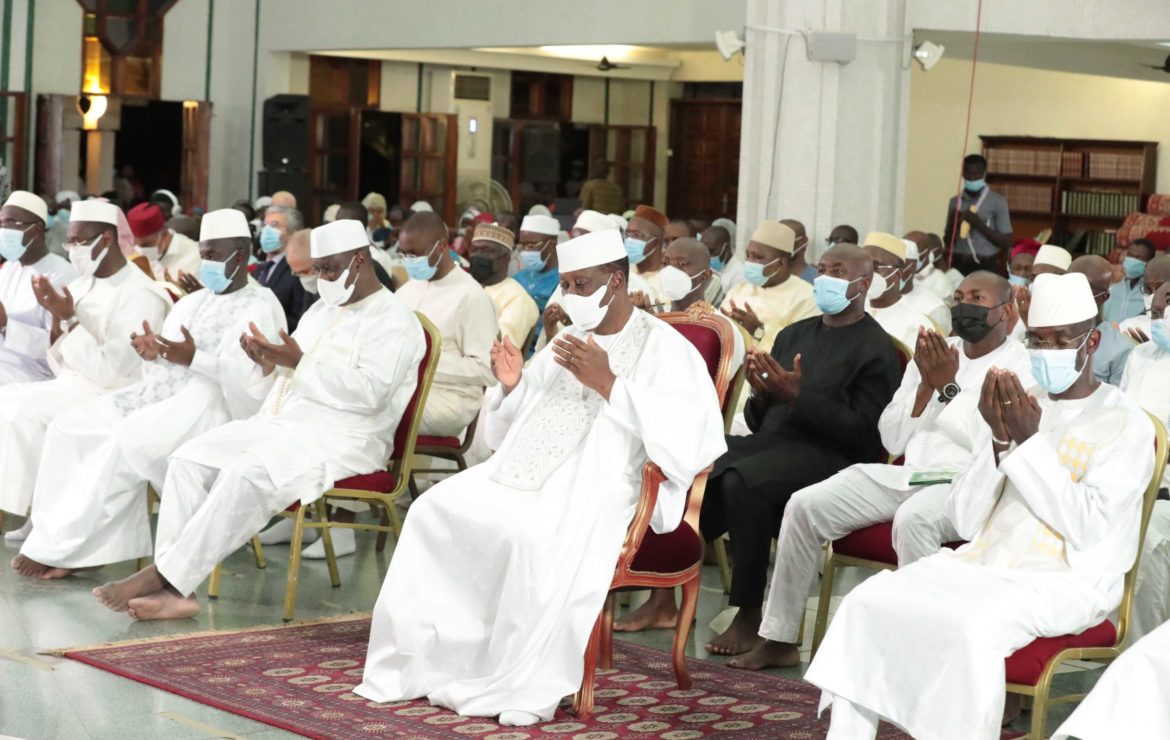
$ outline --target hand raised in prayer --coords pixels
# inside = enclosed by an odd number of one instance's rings
[[[651,309],[652,303],[648,295],[642,291],[636,291],[629,294],[632,302],[635,308],[648,311]]]
[[[587,342],[569,334],[565,334],[552,343],[551,347],[556,362],[570,371],[585,386],[595,391],[608,401],[616,377],[611,370],[608,360],[608,355],[590,336]]]
[[[240,338],[240,344],[242,349],[245,353],[261,370],[264,376],[268,375],[275,369],[275,365],[264,357],[261,347],[256,342],[252,335],[248,333],[243,333]],[[255,330],[254,325],[251,329]]]
[[[156,338],[159,348],[158,354],[164,359],[172,363],[183,366],[190,366],[196,351],[196,345],[191,335],[185,326],[179,326],[184,339],[180,342],[166,339],[160,336]]]
[[[177,279],[171,280],[168,272],[168,281],[177,285],[188,294],[195,292],[204,288],[198,279],[182,270],[178,271]]]
[[[731,306],[730,310],[723,310],[724,314],[741,325],[750,334],[754,335],[758,329],[763,326],[762,322],[755,313],[749,304],[745,303],[742,309],[738,307],[734,301],[731,301]]]
[[[1028,286],[1012,286],[1012,292],[1013,298],[1017,306],[1020,318],[1018,319],[1026,325],[1029,311],[1031,296]]]
[[[151,329],[147,321],[143,321],[143,334],[133,333],[130,336],[132,346],[139,356],[145,361],[155,361],[158,357],[160,348],[156,336]]]
[[[1001,412],[1007,436],[1000,439],[1009,439],[1017,444],[1022,444],[1038,432],[1042,411],[1035,397],[1025,391],[1017,376],[1011,371],[1001,369],[996,378],[997,390]]]
[[[267,364],[295,369],[304,355],[296,341],[282,328],[279,332],[280,344],[270,343],[253,323],[249,324],[251,334],[249,339],[255,345],[256,349],[263,361],[258,363],[263,367]]]
[[[786,403],[794,403],[799,395],[802,376],[801,355],[797,354],[793,359],[793,371],[786,371],[769,353],[759,350],[749,350],[748,359],[747,376],[749,382],[758,395]]]
[[[1150,341],[1148,334],[1139,328],[1133,327],[1128,329],[1126,333],[1128,337],[1138,344],[1142,344]]]
[[[511,343],[510,338],[505,337],[503,343],[495,341],[491,350],[491,364],[494,375],[504,388],[506,393],[510,393],[520,381],[523,367],[523,358],[521,352]]]
[[[53,287],[48,277],[41,275],[32,277],[32,285],[35,297],[39,305],[51,314],[56,321],[64,321],[73,317],[75,313],[74,308],[74,301],[68,287],[63,287],[62,293],[58,294]]]
[[[0,330],[6,329],[8,317],[3,303],[0,303]]]
[[[549,303],[544,312],[542,318],[544,332],[547,340],[551,340],[559,330],[560,326],[566,325],[570,325],[571,321],[563,307],[558,303]]]
[[[981,415],[991,429],[993,440],[1010,442],[1002,414],[1002,407],[999,400],[997,382],[997,377],[1001,370],[993,367],[987,371],[982,387],[978,407]]]
[[[951,348],[937,331],[920,327],[914,357],[914,361],[924,381],[936,391],[941,392],[946,385],[956,382],[957,373],[959,369],[959,350],[957,346]]]

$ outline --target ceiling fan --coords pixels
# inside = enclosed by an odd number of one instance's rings
[[[618,69],[627,69],[629,65],[621,65],[613,63],[608,60],[607,56],[603,56],[597,66],[598,71],[606,72]]]
[[[1150,65],[1141,65],[1149,68],[1165,72],[1170,74],[1170,56],[1168,56],[1162,66]]]

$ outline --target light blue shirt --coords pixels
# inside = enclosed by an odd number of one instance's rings
[[[1146,311],[1143,293],[1143,280],[1139,278],[1131,287],[1130,280],[1126,278],[1110,287],[1109,296],[1103,307],[1103,315],[1104,321],[1118,323],[1132,317],[1140,315]]]
[[[1135,345],[1133,341],[1121,333],[1115,324],[1109,321],[1104,321],[1097,327],[1101,334],[1100,344],[1093,356],[1093,369],[1095,377],[1100,381],[1119,387],[1121,382],[1126,362],[1132,349]]]

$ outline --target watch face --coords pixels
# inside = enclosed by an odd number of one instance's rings
[[[952,399],[957,396],[960,391],[960,387],[956,384],[952,383],[946,385],[943,389],[943,393],[948,399]]]

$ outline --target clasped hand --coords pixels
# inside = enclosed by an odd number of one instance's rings
[[[280,344],[272,343],[267,340],[253,322],[249,324],[250,333],[246,333],[241,336],[240,343],[242,348],[249,358],[261,368],[265,375],[269,374],[277,366],[295,369],[303,356],[303,352],[296,341],[282,328],[279,332]]]
[[[1015,373],[1005,369],[991,368],[986,374],[981,393],[979,404],[980,413],[991,429],[993,438],[999,442],[1022,444],[1038,432],[1042,411],[1036,398],[1026,392]]]
[[[793,359],[793,367],[791,371],[785,370],[771,354],[755,348],[749,348],[745,362],[748,382],[757,395],[792,404],[799,395],[802,377],[801,355],[797,354]]]
[[[925,384],[939,393],[946,385],[955,383],[959,367],[959,349],[948,345],[945,339],[936,330],[920,327],[913,359]]]
[[[555,361],[570,372],[585,386],[593,390],[608,400],[616,377],[610,367],[607,354],[594,340],[592,336],[588,337],[588,341],[584,341],[575,336],[565,333],[554,341],[551,346]]]

